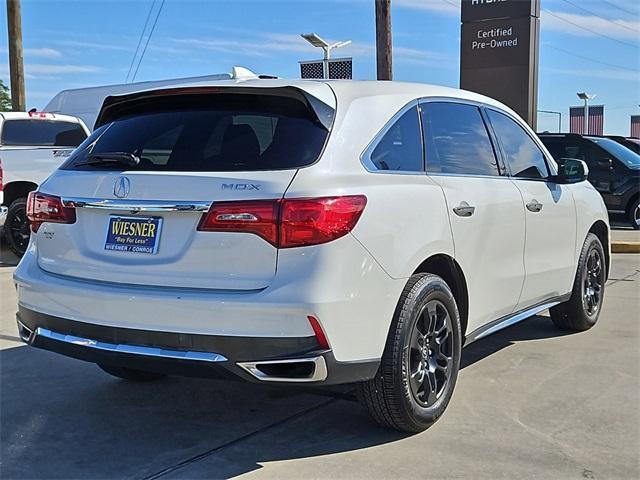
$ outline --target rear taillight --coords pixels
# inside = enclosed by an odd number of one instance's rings
[[[230,232],[237,232],[252,233],[260,236],[272,244],[276,246],[278,233],[277,225],[279,206],[277,201],[267,200],[263,201],[243,201],[214,203],[208,212],[202,218],[198,226],[198,230],[203,231]]]
[[[297,199],[284,199],[281,204],[281,215],[279,243],[279,248],[287,248],[301,246],[322,244],[344,236],[354,228],[366,204],[366,196],[349,196]]]
[[[3,169],[1,159],[0,162],[0,192],[3,191]]]
[[[226,202],[215,203],[199,223],[198,230],[203,231],[232,232],[240,232],[257,234],[278,248],[286,248],[315,245],[332,241],[349,233],[355,226],[366,204],[366,197],[362,195],[347,196],[250,201]]]
[[[42,223],[48,222],[53,223],[58,223],[71,224],[76,222],[76,213],[74,208],[63,206],[60,197],[48,195],[35,191],[29,193],[27,204],[27,216],[30,222],[32,232],[36,233]]]

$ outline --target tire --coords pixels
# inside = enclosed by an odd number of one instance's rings
[[[595,325],[599,316],[604,298],[606,275],[606,259],[602,244],[596,235],[589,233],[582,248],[572,292],[570,299],[566,302],[551,308],[550,312],[553,323],[560,329],[574,332],[587,330]]]
[[[379,369],[374,378],[356,385],[358,398],[374,420],[380,425],[405,432],[420,432],[433,425],[445,410],[453,393],[459,368],[462,341],[459,314],[455,300],[449,287],[442,278],[431,274],[418,274],[410,278],[402,293],[393,318]]]
[[[8,247],[13,253],[19,257],[23,256],[29,243],[30,233],[30,229],[28,220],[26,216],[26,198],[18,198],[12,202],[9,206],[5,223],[3,229],[4,238]]]
[[[113,366],[101,364],[97,364],[101,369],[112,376],[130,381],[143,382],[147,382],[161,379],[167,376],[163,374],[143,371],[124,367]]]
[[[627,213],[628,220],[631,225],[633,229],[640,230],[640,196],[630,203]]]

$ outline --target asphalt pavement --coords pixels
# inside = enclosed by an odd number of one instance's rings
[[[570,335],[557,330],[546,316],[537,316],[467,347],[453,400],[437,425],[418,435],[405,435],[374,426],[346,388],[319,392],[214,380],[171,377],[155,383],[137,384],[112,378],[93,365],[22,345],[17,336],[14,317],[16,297],[11,280],[12,266],[0,266],[0,479],[37,478],[220,478],[238,476],[262,478],[440,478],[640,479],[640,333],[640,255],[614,255],[613,268],[600,321],[591,331]]]

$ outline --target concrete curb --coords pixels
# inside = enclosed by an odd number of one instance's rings
[[[611,249],[612,253],[633,253],[637,254],[640,253],[640,242],[632,242],[616,241],[611,242]]]

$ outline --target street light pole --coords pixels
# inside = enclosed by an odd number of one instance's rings
[[[329,76],[329,61],[331,57],[331,52],[333,49],[342,47],[347,45],[351,43],[351,40],[343,41],[330,44],[314,33],[310,33],[306,34],[301,34],[302,39],[303,38],[315,47],[322,48],[324,53],[323,60],[323,78],[328,80]]]
[[[562,113],[557,111],[539,110],[537,111],[541,113],[546,113],[551,114],[558,115],[558,133],[560,133],[562,128],[561,126],[562,124]]]
[[[589,112],[588,101],[596,97],[596,94],[589,94],[585,92],[576,93],[578,97],[584,101],[584,113],[583,132],[584,136],[589,134]]]

